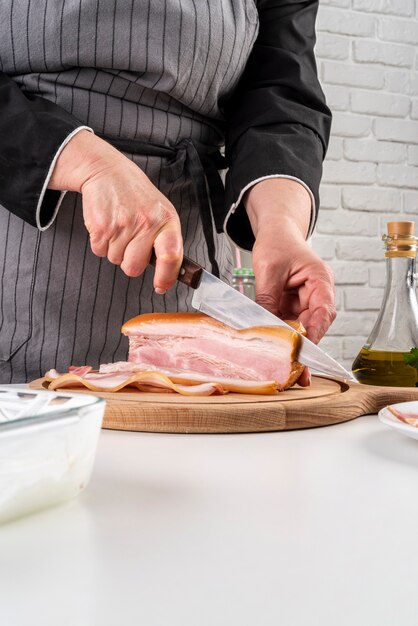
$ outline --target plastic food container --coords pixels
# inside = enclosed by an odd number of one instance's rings
[[[53,505],[74,497],[84,489],[90,478],[105,407],[105,400],[90,395],[36,391],[20,387],[0,386],[0,523]]]

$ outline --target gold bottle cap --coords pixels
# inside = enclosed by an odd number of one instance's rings
[[[415,228],[415,221],[394,221],[387,223],[387,228],[388,234],[383,236],[383,240],[386,245],[385,257],[416,257],[418,239],[414,236]]]

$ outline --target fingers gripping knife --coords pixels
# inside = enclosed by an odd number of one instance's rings
[[[197,263],[184,256],[177,280],[194,289],[192,304],[194,308],[232,327],[239,329],[257,326],[280,326],[295,331],[295,329],[282,320],[259,305],[243,294],[210,273]],[[357,382],[353,375],[320,348],[304,336],[299,333],[302,341],[298,361],[318,372],[343,381]],[[155,266],[156,258],[154,252],[151,259],[151,264]]]

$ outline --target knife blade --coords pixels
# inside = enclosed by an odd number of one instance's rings
[[[192,300],[192,305],[195,309],[208,315],[236,329],[241,329],[253,326],[280,326],[296,332],[294,328],[206,270],[196,262],[184,256],[177,280],[194,289]],[[301,337],[301,347],[298,358],[299,362],[310,367],[313,371],[341,380],[359,383],[354,376],[334,359],[303,335],[298,333]],[[151,263],[155,266],[155,257],[153,253]]]

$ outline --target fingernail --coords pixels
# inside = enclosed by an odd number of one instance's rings
[[[166,290],[159,288],[155,288],[155,292],[159,295],[164,295],[166,292]]]

